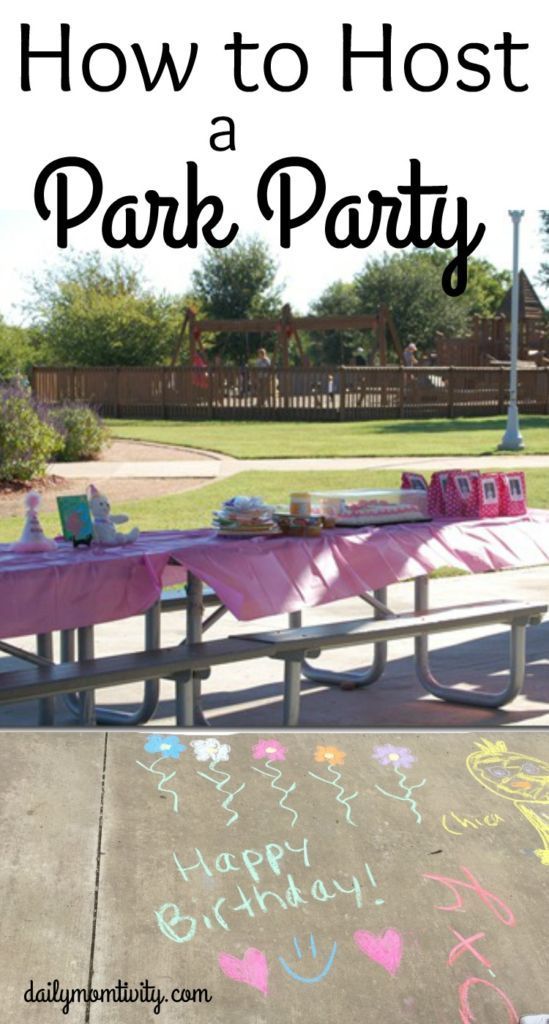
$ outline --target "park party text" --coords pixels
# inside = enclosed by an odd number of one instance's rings
[[[320,166],[308,156],[288,155],[274,160],[261,174],[257,188],[257,208],[262,218],[277,223],[279,243],[282,249],[290,249],[294,233],[322,212],[326,242],[334,248],[368,248],[377,238],[386,211],[386,241],[393,248],[456,248],[442,274],[441,285],[447,295],[461,296],[467,285],[467,261],[484,237],[486,226],[481,222],[469,231],[467,198],[456,197],[453,229],[445,233],[443,219],[448,201],[446,185],[423,184],[420,160],[410,156],[409,178],[392,197],[373,187],[366,193],[370,213],[366,213],[361,195],[345,195],[326,209],[327,180]],[[335,57],[341,67],[340,88],[348,94],[364,88],[364,67],[377,67],[379,87],[385,92],[408,89],[421,94],[452,88],[468,93],[482,93],[495,80],[511,93],[525,93],[529,87],[524,77],[524,60],[530,45],[504,30],[495,42],[466,41],[450,57],[437,42],[423,41],[396,47],[391,23],[380,24],[378,38],[360,32],[351,23],[343,23]],[[59,69],[59,90],[70,93],[76,75],[95,93],[111,93],[123,88],[138,88],[150,93],[168,78],[175,93],[193,86],[193,71],[202,57],[202,43],[163,42],[160,58],[135,41],[124,47],[109,41],[99,41],[80,53],[73,48],[69,23],[60,23],[59,47],[47,50],[28,22],[21,27],[21,91],[37,91],[54,65]],[[178,198],[159,194],[154,188],[147,189],[142,199],[133,194],[122,195],[103,207],[100,218],[101,236],[110,248],[143,248],[153,240],[163,214],[162,237],[168,248],[197,248],[200,233],[209,246],[220,249],[230,245],[240,231],[238,223],[225,216],[223,199],[215,194],[201,195],[197,162],[186,160],[186,210]],[[46,221],[55,210],[57,247],[67,248],[71,231],[97,215],[104,196],[103,176],[91,159],[69,154],[47,162],[36,178],[33,202],[40,217]],[[266,90],[289,94],[302,88],[309,78],[309,58],[304,48],[294,42],[277,42],[263,52],[259,44],[236,30],[224,46],[228,78],[241,94]],[[218,153],[236,149],[236,127],[233,118],[219,115],[211,120],[210,148]],[[77,208],[71,200],[70,178],[83,172],[92,193],[86,204]],[[296,173],[308,177],[313,196],[305,207],[295,202]],[[278,55],[292,55],[294,77],[281,76]],[[110,54],[114,70],[107,79],[97,66],[97,56]],[[434,199],[429,230],[422,233],[422,218],[427,199]],[[145,231],[137,232],[137,212],[149,219]],[[426,54],[430,56],[429,74],[417,60]],[[217,59],[214,68],[224,86],[223,64]],[[46,194],[51,183],[55,197],[50,207]]]

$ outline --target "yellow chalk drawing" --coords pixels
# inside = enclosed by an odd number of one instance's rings
[[[444,829],[451,834],[456,835],[463,835],[465,830],[469,828],[475,830],[484,827],[494,828],[505,821],[500,815],[495,813],[487,814],[473,818],[467,817],[461,817],[452,811],[448,814],[442,815],[441,822]]]
[[[549,825],[545,811],[535,812],[534,807],[549,806],[549,763],[534,757],[509,751],[505,742],[500,740],[496,742],[484,739],[476,745],[479,749],[469,754],[466,763],[468,769],[473,778],[492,793],[511,801],[517,809],[536,830],[542,841],[543,847],[534,851],[543,865],[549,866]]]

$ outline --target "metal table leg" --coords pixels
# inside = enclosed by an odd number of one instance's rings
[[[155,713],[158,707],[160,688],[160,681],[155,679],[144,681],[144,695],[142,703],[135,712],[129,712],[113,707],[103,705],[96,707],[96,718],[97,724],[108,724],[126,726],[132,726],[147,723]],[[152,650],[160,648],[160,602],[156,602],[145,614],[145,650]],[[75,643],[73,630],[66,630],[61,632],[61,662],[73,662],[75,658]],[[66,694],[63,699],[66,705],[73,715],[80,717],[81,709],[79,697],[73,694]]]
[[[295,727],[299,724],[300,694],[302,670],[302,661],[284,659],[284,691],[283,722],[284,726]],[[288,628],[299,628],[302,624],[302,615],[301,610],[288,614]]]
[[[39,707],[38,724],[41,726],[53,726],[55,723],[55,696],[44,697],[39,700]],[[53,660],[53,637],[50,632],[45,634],[39,634],[36,638],[36,651],[39,656],[46,659],[51,663]]]
[[[68,709],[78,720],[81,725],[90,726],[96,724],[96,719],[94,713],[94,706],[93,691],[84,695],[75,693],[63,694],[63,701]],[[77,660],[76,641],[76,629],[61,630],[60,639],[60,659],[62,663],[72,663]],[[92,626],[78,629],[78,659],[91,659],[94,655],[94,631]]]
[[[98,724],[106,724],[119,725],[127,727],[147,723],[155,713],[158,707],[160,691],[160,679],[144,680],[144,693],[141,705],[133,712],[128,712],[114,707],[100,706],[96,709],[96,716]],[[156,602],[145,614],[145,647],[146,651],[158,649],[160,645],[161,613],[160,608],[160,602]]]
[[[378,643],[373,645],[374,650],[372,666],[368,668],[344,671],[335,671],[318,668],[305,661],[302,668],[302,675],[309,680],[327,686],[336,686],[346,689],[360,688],[368,686],[380,679],[385,669],[387,662],[387,643]],[[380,588],[374,592],[376,601],[382,606],[386,606],[387,596],[387,588]],[[374,619],[381,619],[386,617],[386,613],[379,607],[374,607]]]
[[[201,705],[201,682],[203,677],[201,673],[192,671],[176,676],[175,683],[176,723],[184,727],[203,726],[209,726],[208,722],[204,716]],[[193,574],[189,572],[187,582],[186,635],[185,643],[201,643],[203,632],[203,585],[201,580]]]
[[[80,724],[87,727],[96,725],[95,700],[95,693],[92,689],[79,694],[79,706],[80,710],[79,719]],[[78,640],[78,660],[81,661],[93,660],[94,654],[94,630],[92,626],[82,627],[77,630]]]
[[[71,629],[67,630],[62,630],[60,634],[60,659],[62,663],[71,663],[75,661],[76,654],[75,635],[75,631]]]
[[[524,682],[526,662],[526,633],[527,619],[523,622],[513,622],[510,631],[510,664],[509,681],[503,689],[492,693],[460,690],[440,683],[431,670],[429,660],[428,635],[422,635],[415,638],[415,664],[417,677],[422,686],[433,695],[451,702],[489,708],[500,707],[511,701],[521,692]],[[415,591],[415,611],[421,613],[429,610],[429,580],[427,576],[421,576],[414,581]]]
[[[76,659],[75,629],[61,630],[60,639],[60,659],[62,663],[73,663]],[[78,719],[80,715],[80,706],[78,694],[64,694],[62,698],[65,705],[70,712]]]

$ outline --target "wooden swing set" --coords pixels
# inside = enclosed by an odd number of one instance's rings
[[[222,332],[231,333],[274,335],[273,364],[285,369],[289,368],[290,346],[294,343],[299,359],[299,365],[306,366],[307,362],[300,335],[302,331],[320,332],[337,331],[373,331],[375,340],[372,356],[372,362],[377,354],[381,366],[387,366],[388,347],[391,342],[400,362],[402,358],[402,349],[390,310],[385,306],[380,306],[376,314],[313,316],[294,317],[290,307],[287,303],[282,308],[279,318],[225,319],[199,319],[191,307],[186,308],[180,332],[172,354],[171,365],[172,369],[178,364],[187,335],[189,340],[189,365],[199,368],[208,368],[207,354],[201,341],[205,334]]]

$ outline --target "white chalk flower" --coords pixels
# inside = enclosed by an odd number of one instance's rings
[[[218,761],[225,762],[229,760],[230,745],[226,743],[221,743],[218,739],[212,738],[191,741],[191,747],[193,748],[196,759],[201,762]]]

